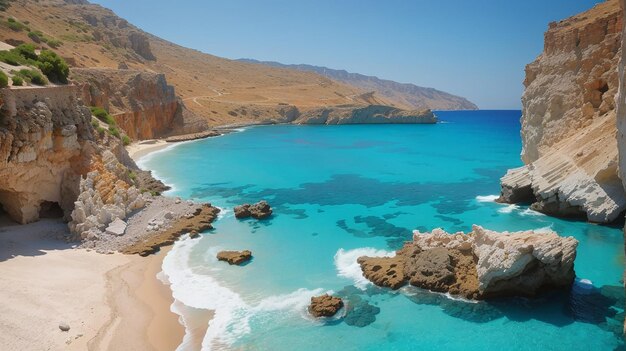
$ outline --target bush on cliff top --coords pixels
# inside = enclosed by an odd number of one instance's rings
[[[43,50],[40,54],[37,59],[38,64],[37,65],[39,68],[51,81],[64,84],[68,82],[67,78],[69,75],[69,67],[66,62],[62,58],[52,51],[48,50]]]
[[[40,69],[47,78],[51,81],[64,84],[68,82],[67,78],[69,75],[69,67],[63,58],[62,58],[52,51],[43,49],[39,55],[36,54],[34,45],[30,44],[23,44],[11,50],[0,51],[0,61],[16,66],[21,65],[25,65],[34,66]]]
[[[30,83],[38,85],[44,85],[48,84],[48,82],[46,78],[38,71],[34,69],[23,69],[16,73],[16,76]]]
[[[22,86],[24,83],[22,78],[18,76],[13,76],[12,79],[13,86]]]
[[[8,86],[8,77],[4,72],[0,71],[0,88],[3,88]]]

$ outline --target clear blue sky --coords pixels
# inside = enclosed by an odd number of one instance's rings
[[[526,0],[520,1],[498,0],[385,0],[219,0],[94,0],[146,31],[181,45],[226,58],[250,58],[288,63],[303,63],[325,66],[435,88],[466,97],[484,109],[519,108],[523,88],[524,66],[540,54],[543,47],[543,33],[551,21],[563,19],[592,7],[598,0]]]

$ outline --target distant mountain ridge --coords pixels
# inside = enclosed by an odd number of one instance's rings
[[[408,83],[401,83],[372,76],[369,76],[357,73],[351,73],[345,70],[332,69],[327,67],[304,64],[284,64],[272,61],[262,61],[246,58],[236,60],[242,62],[260,64],[273,67],[292,69],[308,72],[313,72],[334,80],[342,82],[369,91],[375,92],[381,96],[404,104],[406,108],[423,109],[425,108],[437,110],[477,110],[479,107],[465,98],[444,92],[433,88],[423,87]]]

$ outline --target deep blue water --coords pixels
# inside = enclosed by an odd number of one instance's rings
[[[179,241],[164,262],[164,272],[169,276],[175,298],[190,307],[217,311],[204,338],[204,349],[280,350],[572,350],[611,350],[622,347],[621,334],[623,291],[621,280],[624,262],[622,233],[619,229],[548,217],[519,206],[500,205],[490,201],[499,191],[499,179],[508,168],[520,166],[520,111],[437,112],[441,122],[435,125],[271,126],[248,128],[242,132],[184,144],[142,159],[142,166],[156,171],[157,176],[175,187],[168,195],[211,202],[225,210],[222,218],[215,223],[215,229],[198,238]],[[578,277],[593,282],[592,291],[577,283],[571,292],[549,294],[537,299],[512,299],[475,303],[460,301],[418,289],[406,288],[397,292],[376,288],[364,281],[354,260],[364,254],[384,254],[400,247],[403,241],[410,240],[413,228],[423,231],[441,227],[448,231],[469,231],[473,223],[495,230],[549,229],[580,240],[575,269]],[[327,290],[343,297],[350,307],[342,318],[321,322],[309,318],[305,310],[311,296]],[[275,215],[267,221],[236,220],[231,212],[234,205],[266,199],[274,207]],[[251,249],[255,258],[245,267],[229,266],[215,259],[216,252],[226,249]]]

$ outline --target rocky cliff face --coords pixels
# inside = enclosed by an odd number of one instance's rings
[[[20,223],[28,223],[49,215],[62,216],[67,220],[72,220],[70,227],[77,237],[86,238],[117,218],[124,218],[130,211],[142,207],[144,202],[139,189],[144,187],[142,178],[149,182],[151,177],[138,170],[121,145],[121,141],[107,134],[101,135],[93,132],[91,111],[81,101],[82,91],[80,86],[71,85],[41,88],[1,89],[2,106],[0,112],[0,206],[11,218]]]
[[[84,99],[91,106],[103,107],[111,113],[120,127],[133,139],[149,139],[176,134],[184,134],[200,132],[207,129],[206,121],[189,111],[177,96],[173,87],[168,85],[163,74],[131,70],[101,69],[72,69],[72,78],[76,80],[87,84],[83,90]]]
[[[78,87],[69,86],[65,87],[21,89],[12,90],[2,89],[2,108],[0,112],[0,203],[6,212],[15,220],[21,223],[33,222],[39,218],[43,203],[54,204],[64,210],[66,217],[71,210],[73,202],[78,194],[78,184],[80,176],[88,166],[89,155],[94,152],[92,129],[90,125],[91,113],[78,99],[79,91]]]
[[[591,221],[604,223],[614,221],[626,208],[626,195],[618,174],[618,160],[617,143],[615,139],[616,127],[615,96],[618,89],[617,68],[621,52],[622,15],[619,0],[609,0],[584,13],[557,23],[551,23],[545,35],[544,52],[532,63],[526,67],[525,91],[523,96],[522,139],[523,144],[522,159],[527,166],[509,172],[502,180],[503,192],[500,200],[504,202],[532,202],[534,209],[553,215],[585,217]]]

